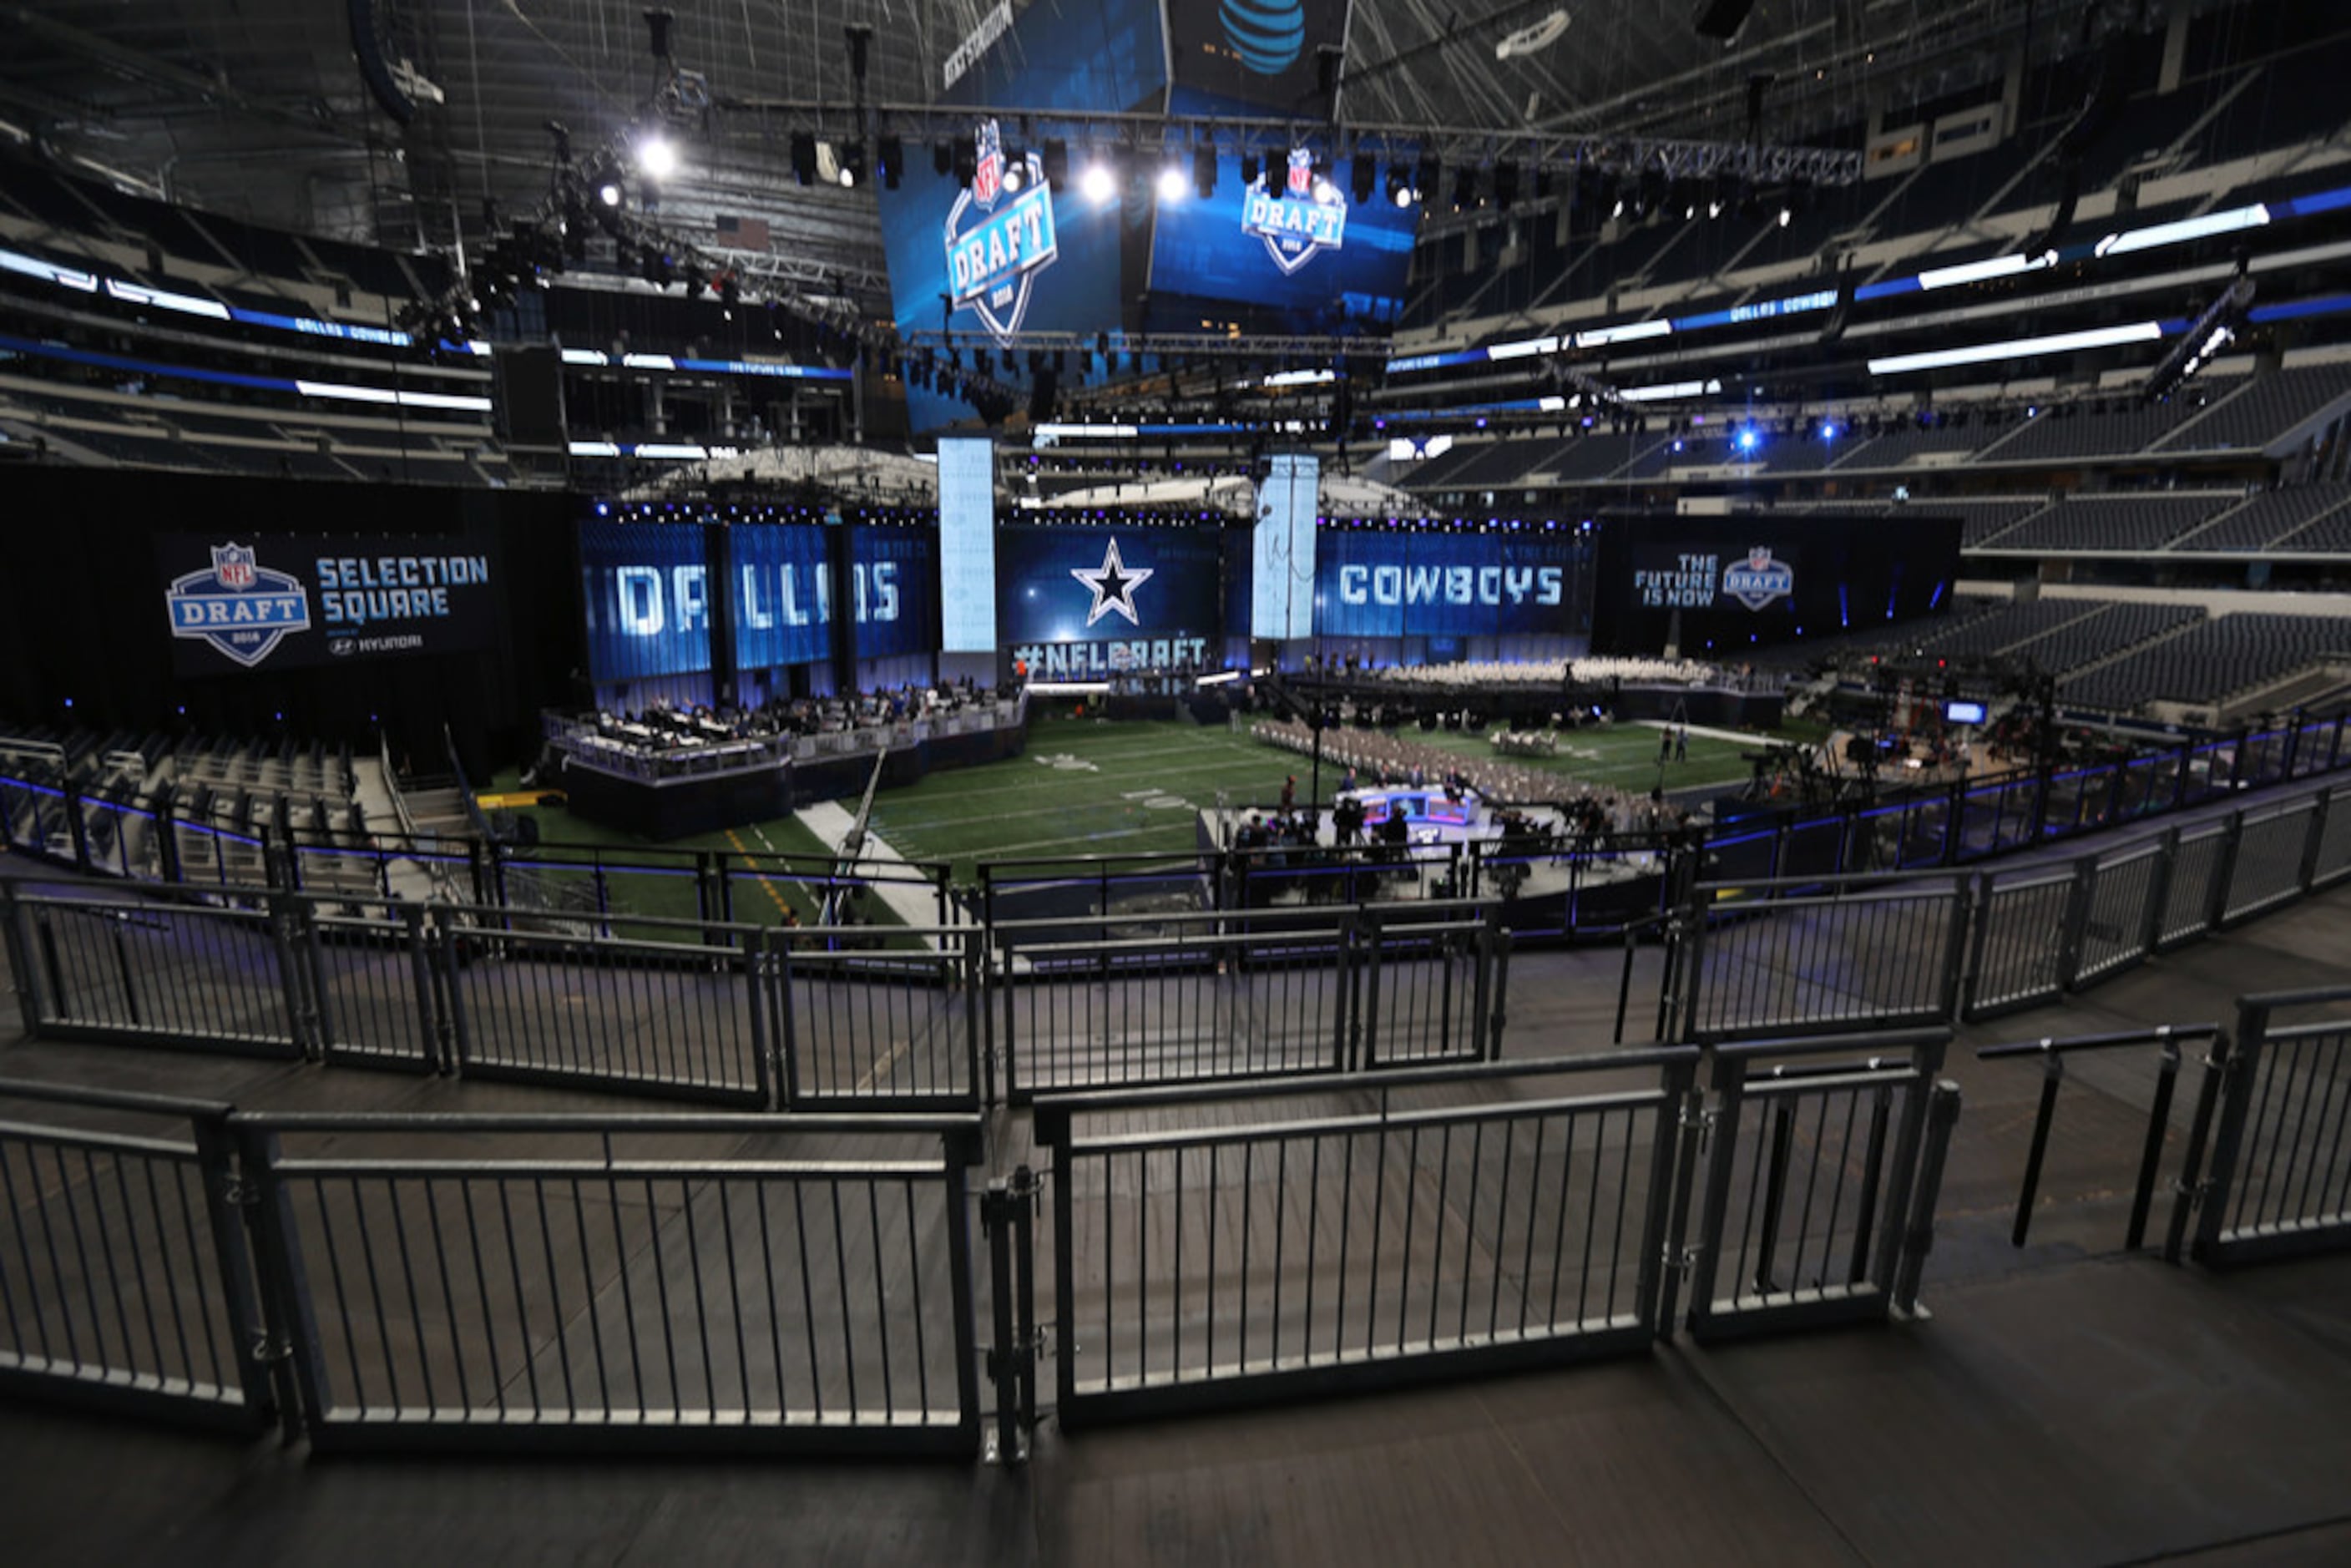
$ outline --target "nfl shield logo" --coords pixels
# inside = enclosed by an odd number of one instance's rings
[[[310,630],[307,589],[299,577],[259,564],[256,547],[227,543],[210,547],[211,567],[182,574],[171,580],[165,594],[172,637],[205,644],[240,666],[256,667],[284,643],[286,637]]]
[[[252,549],[231,544],[211,548],[214,568],[214,575],[221,587],[232,591],[250,590],[256,581],[257,573],[256,554]]]
[[[1752,547],[1749,552],[1748,564],[1750,570],[1761,572],[1768,570],[1773,563],[1772,552],[1767,547]]]
[[[1289,152],[1286,180],[1288,193],[1294,198],[1303,198],[1311,193],[1312,183],[1312,155],[1310,150],[1303,148],[1294,148]]]
[[[1735,561],[1723,571],[1722,593],[1742,604],[1752,612],[1776,601],[1792,597],[1794,571],[1786,562],[1776,559],[1769,546],[1751,547],[1743,564]]]
[[[977,156],[972,189],[974,198],[983,210],[992,208],[1000,193],[1003,164],[999,128],[997,121],[991,120],[981,123],[976,136]]]

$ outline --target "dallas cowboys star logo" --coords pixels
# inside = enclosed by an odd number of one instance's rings
[[[1093,598],[1085,624],[1090,628],[1107,612],[1117,612],[1139,629],[1140,624],[1133,599],[1134,591],[1155,574],[1155,568],[1125,569],[1114,537],[1109,540],[1102,567],[1094,570],[1071,569],[1071,575],[1090,590]]]

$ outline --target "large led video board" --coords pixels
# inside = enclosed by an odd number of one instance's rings
[[[1131,669],[1211,667],[1222,661],[1221,530],[1214,527],[1128,526],[1007,528],[998,536],[998,625],[1006,643],[1037,676],[1098,675]]]
[[[938,549],[940,594],[941,651],[948,653],[992,653],[997,649],[993,442],[984,438],[942,438],[936,443],[940,509]]]
[[[826,528],[814,524],[740,524],[726,530],[735,633],[735,664],[739,670],[754,670],[814,663],[830,658],[831,614]]]
[[[1731,653],[1741,648],[1885,624],[1947,610],[1957,576],[1959,527],[1956,520],[1897,513],[1887,517],[1608,517],[1601,522],[1593,647],[1602,653],[1654,653],[1665,648],[1677,624],[1682,654]]]
[[[701,525],[585,523],[580,536],[581,580],[590,677],[599,684],[708,671],[711,665],[713,605]]]
[[[244,535],[236,538],[164,533],[154,539],[175,674],[189,676],[477,650],[488,645],[500,609],[496,541],[482,536]]]
[[[969,183],[954,172],[941,174],[920,146],[894,188],[876,193],[896,325],[910,341],[952,333],[962,369],[978,369],[977,354],[986,353],[994,379],[1019,383],[1026,371],[1006,350],[1016,333],[1055,329],[1087,335],[1120,329],[1129,287],[1122,278],[1122,250],[1131,231],[1139,264],[1148,239],[1149,202],[1123,189],[1097,203],[1078,189],[1088,148],[1071,145],[1069,180],[1058,193],[1048,185],[1042,134],[1029,140],[1018,120],[989,113],[991,107],[1047,108],[1071,114],[1158,108],[1166,82],[1160,7],[1144,0],[1102,0],[1083,7],[1033,6],[1014,16],[1008,5],[983,15],[979,28],[949,54],[943,73],[941,104],[971,106]],[[934,392],[909,390],[909,415],[917,430],[936,428],[972,411]]]
[[[930,528],[858,526],[850,530],[854,654],[861,660],[932,653],[937,647],[939,617],[937,539]]]
[[[1318,635],[1327,638],[1485,637],[1567,634],[1578,629],[1574,591],[1579,547],[1573,533],[1362,528],[1325,528],[1318,547],[1315,613]]]
[[[1220,154],[1215,192],[1206,199],[1194,193],[1158,206],[1150,278],[1152,326],[1170,326],[1202,316],[1243,321],[1259,329],[1333,332],[1369,323],[1392,323],[1399,314],[1418,222],[1418,207],[1398,209],[1378,190],[1368,202],[1353,203],[1347,167],[1317,167],[1311,156],[1302,151],[1264,154],[1255,183],[1244,183],[1238,154]]]
[[[1270,640],[1303,639],[1312,635],[1319,494],[1319,459],[1311,454],[1281,454],[1270,457],[1268,477],[1258,492],[1258,517],[1252,535],[1251,606],[1249,620],[1251,637]]]

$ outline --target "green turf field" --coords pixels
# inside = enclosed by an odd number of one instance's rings
[[[1045,715],[1033,717],[1027,752],[1008,760],[934,774],[914,785],[877,794],[871,826],[908,861],[948,862],[957,881],[971,880],[977,860],[1191,853],[1197,846],[1196,811],[1216,806],[1221,790],[1235,806],[1272,804],[1288,775],[1298,777],[1297,800],[1310,801],[1310,760],[1233,732],[1183,721],[1120,723]],[[1578,781],[1645,791],[1658,783],[1658,730],[1628,725],[1562,734],[1560,757],[1521,761],[1562,774],[1563,795]],[[823,857],[824,847],[812,832],[789,818],[685,840],[668,847]],[[1663,782],[1668,790],[1732,783],[1748,777],[1740,744],[1693,734],[1686,763],[1665,765]],[[618,861],[646,860],[644,841],[571,818],[560,809],[528,808],[547,842],[598,845]],[[634,913],[694,915],[691,880],[634,876],[628,905]],[[765,903],[737,897],[737,918],[771,920],[780,900],[811,920],[814,906],[797,887],[777,881],[759,884]],[[1407,738],[1466,756],[1489,756],[1491,746],[1483,735],[1415,731]],[[1335,795],[1344,768],[1330,758],[1322,769],[1321,800]],[[517,788],[511,772],[494,781],[494,790]],[[1328,741],[1337,748],[1347,732],[1338,731]]]

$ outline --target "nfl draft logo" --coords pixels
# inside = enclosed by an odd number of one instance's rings
[[[235,664],[250,668],[270,656],[287,635],[310,627],[306,588],[297,577],[260,566],[254,548],[229,543],[211,548],[212,567],[174,578],[165,595],[173,637],[204,641]]]
[[[1294,275],[1318,255],[1343,247],[1347,208],[1343,197],[1330,182],[1315,178],[1311,150],[1297,147],[1289,152],[1282,191],[1270,190],[1263,175],[1244,193],[1242,231],[1261,239],[1270,258],[1284,275]]]
[[[1740,601],[1751,612],[1761,610],[1772,601],[1792,594],[1793,571],[1786,563],[1775,560],[1769,547],[1751,547],[1744,562],[1734,562],[1725,569],[1722,584],[1722,593]]]
[[[1019,162],[1008,162],[1003,153],[998,121],[982,121],[976,135],[977,160],[969,190],[960,193],[945,223],[944,237],[953,308],[972,309],[998,344],[1007,344],[1019,329],[1031,298],[1037,275],[1057,259],[1058,249],[1050,193],[1039,153],[1030,151]]]

